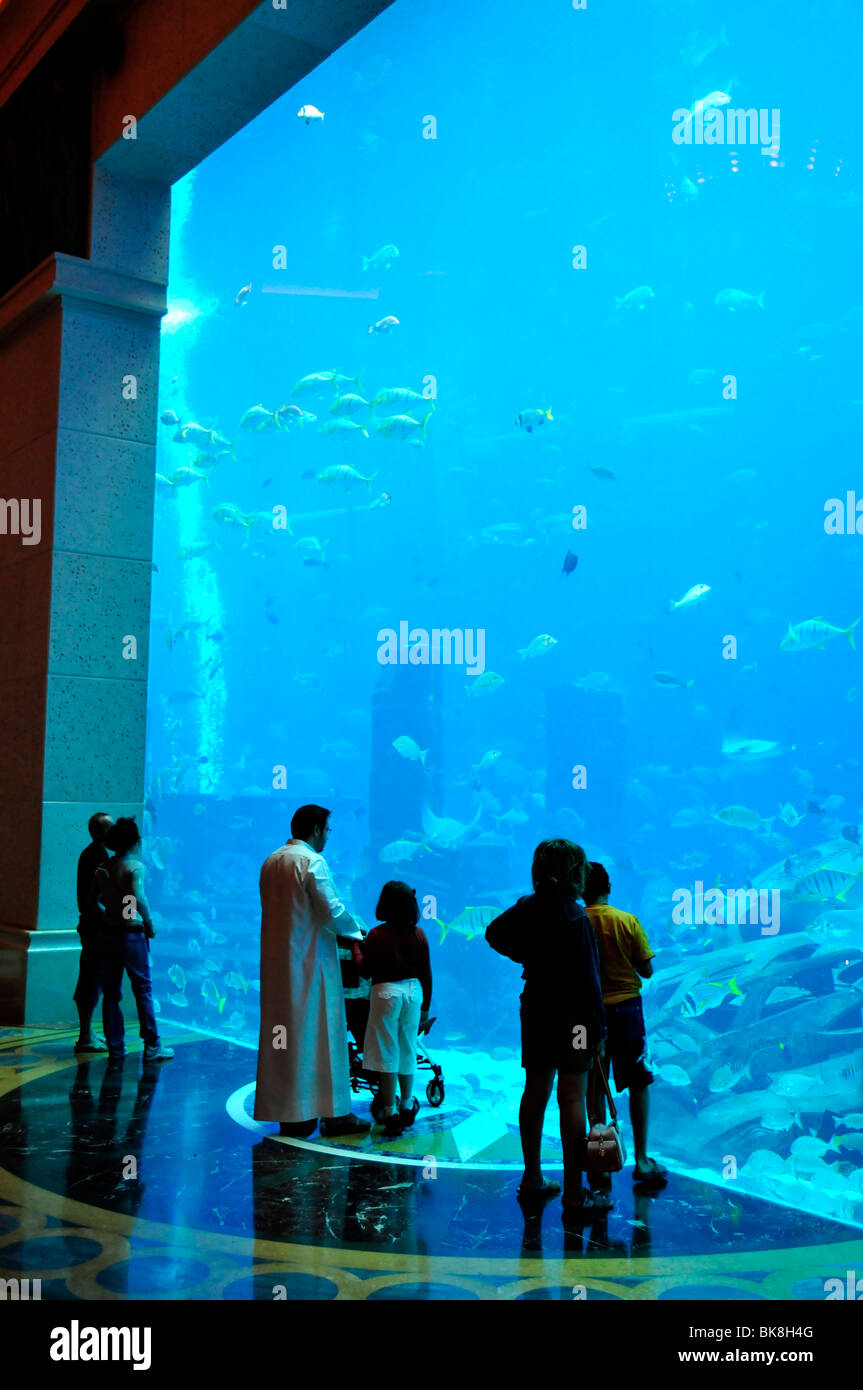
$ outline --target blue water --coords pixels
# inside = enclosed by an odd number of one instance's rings
[[[435,974],[433,1044],[455,1078],[495,1053],[491,1085],[518,1084],[517,970],[463,930],[465,907],[501,908],[528,889],[531,851],[544,835],[567,835],[610,869],[613,903],[639,915],[658,957],[644,1000],[657,1079],[652,1089],[653,1149],[691,1170],[808,1209],[863,1222],[863,852],[859,851],[861,656],[841,634],[801,651],[781,649],[788,628],[816,618],[845,631],[863,612],[863,537],[825,534],[825,504],[859,486],[863,303],[856,59],[863,15],[851,5],[726,5],[708,20],[697,5],[524,6],[397,4],[174,189],[169,315],[164,324],[160,410],[218,432],[234,452],[175,439],[176,425],[160,426],[159,477],[204,461],[200,479],[158,486],[145,848],[152,902],[163,924],[152,958],[162,1019],[256,1045],[260,862],[287,837],[294,807],[315,800],[334,812],[328,859],[343,897],[370,926],[382,881],[405,877],[422,897]],[[292,394],[301,377],[337,371],[368,401],[388,387],[417,392],[426,441],[318,434],[336,393]],[[673,144],[672,112],[718,91],[740,107],[781,111],[781,147]],[[484,633],[485,668],[504,679],[488,691],[462,665],[381,665],[379,634],[402,624]],[[780,918],[729,924],[674,920],[673,908],[698,886],[779,891]],[[293,403],[318,418],[276,427],[272,412]],[[318,475],[341,464],[363,476],[349,490]],[[362,265],[389,243],[400,252],[389,270]],[[256,404],[271,414],[259,434],[239,424]],[[405,735],[428,753],[424,765],[392,748]],[[710,586],[703,601],[668,612],[695,585]],[[530,433],[515,422],[528,411],[551,411]],[[307,102],[326,113],[321,124],[296,119]],[[292,530],[273,530],[272,508],[283,507]],[[388,314],[400,321],[388,334],[367,331]]]

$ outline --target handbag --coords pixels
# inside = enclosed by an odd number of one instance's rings
[[[616,1110],[601,1057],[597,1051],[595,1060],[606,1096],[610,1114],[610,1122],[606,1124],[596,1123],[592,1124],[588,1136],[586,1150],[585,1167],[588,1174],[611,1173],[621,1171],[626,1161],[626,1152],[624,1142],[619,1127]]]

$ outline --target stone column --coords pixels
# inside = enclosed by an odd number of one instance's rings
[[[78,960],[75,859],[88,840],[86,821],[95,810],[140,816],[143,794],[160,318],[166,308],[164,275],[169,193],[155,188],[118,189],[116,182],[96,187],[94,212],[94,260],[54,255],[0,302],[0,492],[7,503],[0,517],[0,1016],[4,1023],[63,1024],[75,1019],[72,995]],[[122,228],[132,228],[143,275],[120,270],[128,247]],[[42,532],[10,534],[28,498]],[[152,239],[141,239],[141,219],[149,215]]]

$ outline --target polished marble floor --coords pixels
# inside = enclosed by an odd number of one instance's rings
[[[629,1169],[615,1178],[615,1210],[591,1227],[567,1229],[558,1200],[524,1210],[515,1198],[519,1175],[517,1134],[481,1133],[481,1121],[451,1105],[422,1109],[413,1132],[388,1144],[377,1130],[362,1140],[275,1141],[250,1117],[255,1053],[226,1042],[180,1032],[165,1039],[177,1048],[173,1062],[146,1066],[136,1049],[120,1065],[74,1057],[72,1032],[0,1029],[0,1278],[40,1279],[42,1299],[483,1299],[572,1299],[576,1288],[593,1300],[824,1300],[824,1280],[863,1266],[860,1230],[780,1207],[673,1172],[666,1190],[652,1196],[634,1189]],[[356,1113],[366,1113],[368,1095],[356,1097]]]

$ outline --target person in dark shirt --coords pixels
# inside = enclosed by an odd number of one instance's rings
[[[380,1074],[380,1091],[385,1137],[395,1137],[413,1123],[420,1104],[413,1095],[417,1034],[428,1031],[432,978],[427,937],[418,924],[420,916],[415,890],[399,880],[384,884],[375,912],[380,922],[361,943],[352,942],[352,953],[362,975],[372,979],[369,1019],[364,1040],[363,1067]],[[396,1073],[399,1081],[400,1105],[395,1107]]]
[[[535,848],[532,870],[534,890],[489,924],[485,938],[496,951],[523,965],[525,986],[521,998],[522,1065],[527,1075],[518,1117],[525,1168],[518,1195],[555,1194],[561,1186],[542,1177],[540,1152],[543,1122],[556,1071],[561,1137],[564,1161],[564,1210],[585,1217],[608,1209],[612,1202],[606,1194],[587,1192],[582,1183],[586,1154],[586,1090],[593,1054],[606,1035],[606,1024],[600,984],[597,943],[591,924],[577,898],[582,894],[589,860],[581,847],[567,840],[545,840]]]
[[[89,895],[96,869],[111,857],[103,841],[114,823],[110,815],[101,812],[92,815],[88,823],[92,843],[79,855],[77,871],[78,932],[81,939],[79,971],[74,997],[79,1017],[79,1033],[74,1052],[103,1052],[108,1050],[106,1045],[95,1037],[92,1030],[92,1017],[101,994],[101,974],[99,945],[98,924],[88,906]]]

